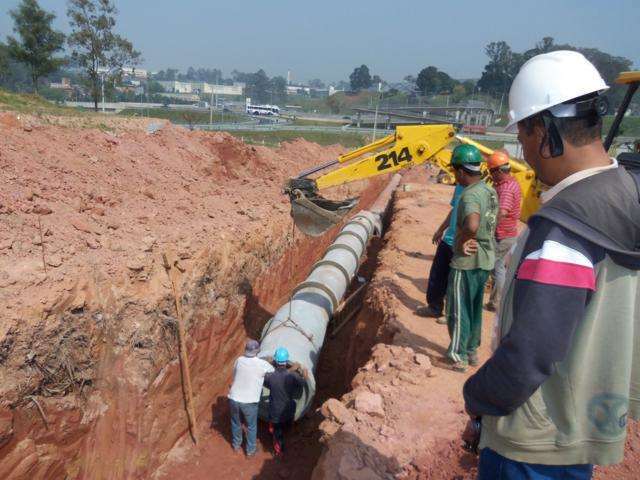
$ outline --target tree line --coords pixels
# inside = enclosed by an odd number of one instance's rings
[[[64,64],[78,69],[81,73],[80,77],[88,89],[97,111],[102,84],[110,85],[120,80],[123,66],[134,66],[140,64],[141,56],[129,40],[115,33],[117,9],[111,0],[68,0],[67,15],[72,32],[67,36],[53,27],[55,15],[42,9],[36,0],[21,0],[18,6],[9,13],[14,23],[14,36],[9,36],[6,45],[0,43],[0,80],[6,80],[14,71],[13,66],[19,65],[28,72],[34,92],[38,93],[41,79],[59,70]],[[69,53],[67,57],[61,55],[67,45]]]
[[[532,48],[520,53],[513,51],[506,41],[490,42],[484,50],[488,60],[478,81],[470,80],[457,80],[435,66],[428,66],[420,70],[416,75],[406,75],[403,80],[413,94],[424,96],[451,95],[454,103],[475,93],[483,94],[496,98],[505,98],[520,67],[529,59],[536,55],[557,50],[573,50],[581,53],[594,64],[608,85],[612,87],[607,93],[610,101],[614,106],[618,104],[624,94],[624,89],[614,84],[615,79],[620,72],[630,70],[632,66],[632,61],[624,57],[612,55],[595,48],[576,47],[568,44],[556,44],[552,37],[545,37]],[[379,81],[371,77],[368,66],[362,65],[355,68],[350,77],[350,89],[355,92],[371,88]]]

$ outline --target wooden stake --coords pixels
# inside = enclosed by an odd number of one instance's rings
[[[172,267],[167,258],[166,254],[162,253],[163,265],[170,281],[175,301],[177,315],[177,319],[179,351],[183,397],[188,420],[190,434],[194,443],[197,443],[195,428],[195,412],[193,404],[193,398],[190,371],[185,340],[184,321],[180,302],[176,286],[171,271]]]

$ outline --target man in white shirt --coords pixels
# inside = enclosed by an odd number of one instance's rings
[[[274,371],[274,367],[268,362],[257,357],[260,347],[256,340],[247,340],[244,354],[235,361],[233,382],[228,395],[230,408],[233,451],[240,452],[242,443],[242,434],[241,413],[247,425],[247,434],[246,455],[250,457],[256,454],[256,444],[258,407],[264,379],[266,374]]]

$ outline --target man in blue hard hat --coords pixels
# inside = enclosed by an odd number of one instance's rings
[[[232,438],[232,446],[235,452],[241,452],[242,436],[242,429],[241,416],[243,416],[247,426],[247,436],[246,453],[248,457],[255,455],[256,447],[258,407],[265,375],[274,371],[274,367],[268,362],[257,357],[260,349],[259,342],[251,339],[246,342],[244,355],[237,359],[234,366],[233,382],[228,395],[230,407]]]
[[[275,456],[280,456],[284,449],[284,432],[294,420],[296,409],[295,399],[300,397],[308,376],[307,371],[298,363],[289,363],[289,351],[282,346],[276,349],[273,359],[276,367],[274,372],[267,374],[264,384],[270,390],[269,403],[269,430],[273,436]]]

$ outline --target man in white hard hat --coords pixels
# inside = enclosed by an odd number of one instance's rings
[[[608,156],[602,144],[601,94],[608,88],[593,65],[578,52],[558,51],[534,57],[524,64],[514,80],[509,95],[510,130],[517,130],[526,160],[549,189],[542,195],[542,208],[532,216],[513,253],[500,309],[499,326],[500,344],[490,359],[466,382],[463,393],[468,413],[475,419],[481,418],[479,479],[591,478],[594,464],[609,465],[623,460],[627,418],[639,418],[640,406],[640,172],[628,171]],[[470,441],[471,428],[466,429],[465,440]]]

